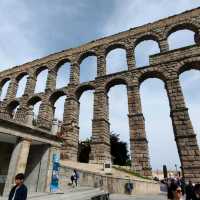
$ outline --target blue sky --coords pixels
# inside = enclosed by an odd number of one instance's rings
[[[141,25],[200,6],[200,0],[175,0],[171,1],[163,0],[108,0],[78,0],[74,1],[70,0],[43,1],[33,0],[27,1],[23,0],[19,1],[15,0],[1,0],[0,5],[0,17],[1,21],[0,36],[0,70],[1,70],[33,60],[61,50],[77,46],[95,39],[117,33],[133,27]],[[146,130],[150,148],[151,164],[154,169],[161,168],[163,164],[167,164],[170,168],[174,168],[175,163],[179,165],[179,162],[170,119],[168,101],[163,83],[159,80],[153,79],[149,79],[142,84],[140,88],[143,111],[146,121]],[[112,88],[109,93],[111,130],[120,134],[121,139],[125,141],[129,141],[128,116],[126,89],[124,86],[117,86]],[[186,101],[195,130],[198,135],[198,141],[200,141],[200,125],[198,121],[200,95],[195,91],[199,90],[200,72],[189,71],[181,75],[181,83]],[[80,133],[80,138],[83,139],[91,135],[91,127],[93,96],[93,92],[86,92],[81,96]],[[142,66],[148,63],[148,55],[160,51],[154,42],[145,42],[138,46],[136,51],[137,65]],[[123,51],[114,51],[108,55],[107,68],[108,72],[118,71],[126,68],[125,55]],[[181,31],[183,32],[172,35],[169,42],[173,48],[193,43],[193,33]],[[96,73],[95,58],[84,62],[81,68],[81,79],[86,80]],[[61,105],[64,99],[61,99],[56,117],[60,118],[63,109]],[[61,82],[65,81],[68,75],[67,66],[61,74],[66,74],[61,77]]]

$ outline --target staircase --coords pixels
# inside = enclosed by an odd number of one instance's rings
[[[107,200],[109,199],[109,195],[110,194],[106,193],[98,188],[82,187],[79,187],[75,188],[68,188],[62,193],[33,193],[28,195],[28,200],[67,200]],[[6,200],[9,198],[5,197],[0,197],[0,200]]]

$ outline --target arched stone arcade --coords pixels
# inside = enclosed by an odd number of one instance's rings
[[[12,111],[19,103],[19,108],[18,113],[13,120],[18,121],[23,119],[27,120],[26,116],[29,105],[33,106],[40,98],[41,102],[38,117],[38,127],[50,132],[51,134],[52,123],[54,116],[54,104],[59,97],[65,95],[66,97],[64,107],[62,130],[62,137],[64,141],[64,145],[62,148],[62,158],[65,159],[77,160],[77,151],[79,135],[79,99],[83,92],[89,90],[94,90],[94,101],[92,127],[92,150],[90,158],[90,162],[95,163],[103,163],[111,160],[109,134],[108,102],[107,93],[112,86],[120,84],[126,85],[128,97],[129,122],[132,165],[133,169],[143,175],[151,175],[151,169],[149,160],[148,145],[145,129],[145,123],[142,111],[139,88],[141,83],[148,78],[159,78],[164,82],[169,101],[170,109],[170,116],[172,121],[175,138],[184,175],[186,179],[191,179],[196,182],[200,182],[200,154],[195,135],[184,99],[179,80],[179,74],[191,68],[199,69],[200,51],[199,43],[200,17],[200,8],[168,18],[114,35],[97,40],[73,49],[66,50],[31,62],[0,73],[0,87],[2,88],[6,80],[10,80],[6,98],[1,101],[0,106],[1,112],[9,112],[12,119]],[[136,68],[134,51],[137,45],[141,42],[149,39],[157,42],[160,49],[160,53],[151,56],[149,65],[141,68]],[[178,30],[182,30],[186,28],[195,32],[195,40],[196,44],[182,48],[169,51],[168,36]],[[106,57],[108,53],[118,48],[122,48],[126,53],[127,69],[123,71],[117,72],[110,74],[106,74],[107,63],[106,62]],[[95,78],[87,82],[80,83],[80,66],[82,61],[89,56],[95,56],[97,60],[97,73]],[[56,87],[56,80],[59,67],[67,61],[70,65],[70,70],[69,83],[58,89]],[[23,95],[18,98],[16,96],[17,79],[18,75],[25,73],[28,75],[26,86]],[[39,92],[35,91],[37,79],[37,75],[44,70],[48,70],[48,74],[44,90]]]

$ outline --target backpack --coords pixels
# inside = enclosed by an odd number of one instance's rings
[[[79,179],[80,177],[79,173],[77,171],[76,173],[76,178]]]

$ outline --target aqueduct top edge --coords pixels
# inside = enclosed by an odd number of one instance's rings
[[[0,71],[0,78],[11,75],[23,69],[25,71],[32,67],[46,64],[53,61],[56,62],[56,61],[60,62],[61,59],[66,59],[66,58],[70,60],[74,58],[74,56],[77,62],[79,58],[79,54],[99,48],[101,46],[103,46],[103,48],[107,48],[109,45],[113,45],[114,42],[118,42],[125,39],[126,40],[133,40],[133,41],[146,34],[159,34],[164,36],[160,37],[165,37],[163,34],[167,34],[166,31],[174,26],[189,20],[189,22],[194,23],[197,23],[198,27],[198,31],[200,26],[197,22],[195,22],[195,17],[198,17],[200,14],[200,7],[184,12],[183,12],[179,14],[150,23],[124,31],[113,35],[104,37],[87,43],[79,46],[80,47],[71,48],[64,50],[60,52],[48,55],[45,57],[37,59],[9,69],[2,71]]]

